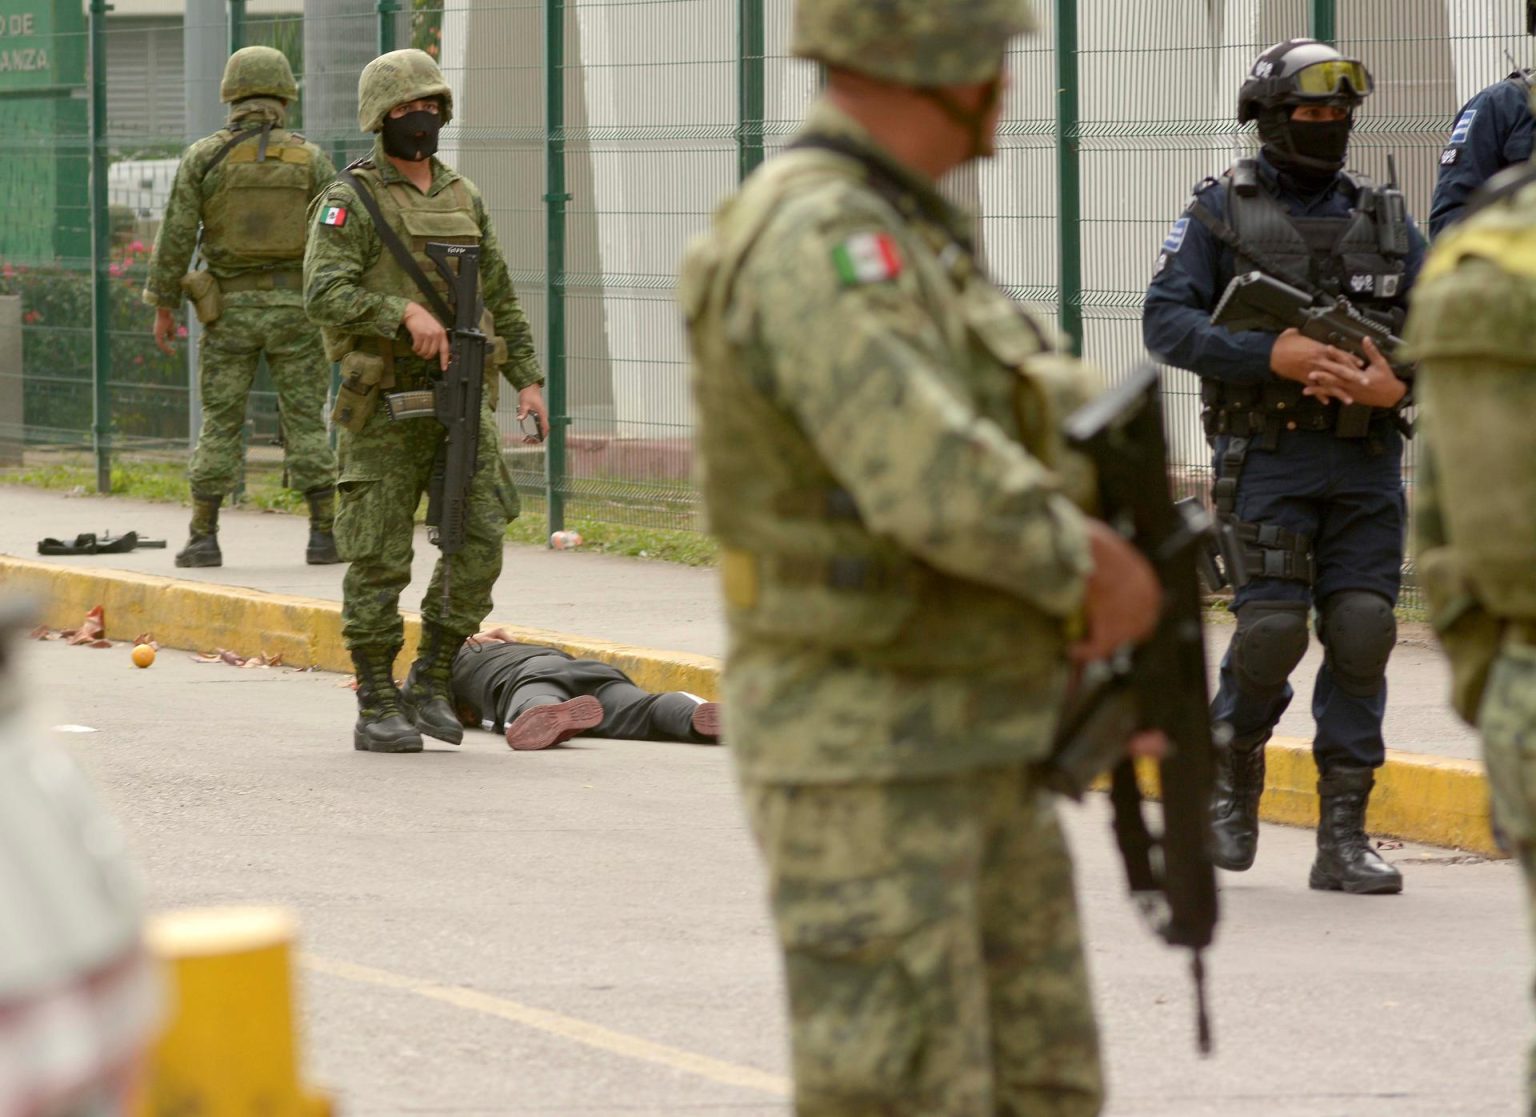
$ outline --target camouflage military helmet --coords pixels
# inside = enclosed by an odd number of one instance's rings
[[[369,62],[360,75],[358,89],[359,108],[358,119],[360,129],[365,132],[380,132],[386,115],[396,106],[414,100],[437,98],[442,102],[441,124],[446,125],[452,118],[453,100],[451,90],[435,60],[421,49],[401,49],[381,55]]]
[[[233,103],[252,97],[269,96],[292,102],[298,98],[298,89],[289,61],[281,51],[268,46],[249,46],[237,50],[228,59],[221,82],[220,97],[222,102]]]
[[[1028,0],[797,0],[792,51],[797,55],[894,83],[917,87],[961,85],[991,80],[999,75],[1007,42],[1015,36],[1034,30],[1036,26]]]

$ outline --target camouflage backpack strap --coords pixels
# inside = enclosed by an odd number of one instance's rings
[[[378,202],[371,192],[353,172],[359,164],[353,163],[338,173],[338,178],[353,190],[369,215],[380,239],[397,263],[425,297],[430,308],[443,324],[448,325],[454,321],[454,315],[421,268],[410,250],[400,239],[381,211]]]
[[[204,176],[212,172],[236,147],[253,138],[260,136],[263,144],[263,153],[272,125],[268,123],[259,129],[243,129],[238,131],[224,144],[217,151],[204,169]]]

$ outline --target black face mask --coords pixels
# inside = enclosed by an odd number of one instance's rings
[[[438,148],[438,140],[441,124],[439,115],[428,111],[419,110],[407,113],[397,118],[387,117],[383,120],[382,133],[384,150],[390,156],[410,161],[424,160],[434,154]]]
[[[1319,190],[1326,188],[1343,168],[1352,128],[1352,118],[1336,121],[1306,122],[1289,119],[1289,110],[1284,110],[1284,115],[1266,113],[1259,121],[1259,131],[1265,154],[1277,169],[1289,175],[1302,189]]]

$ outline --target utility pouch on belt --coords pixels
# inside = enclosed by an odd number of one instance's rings
[[[385,371],[385,362],[381,356],[353,351],[345,355],[340,362],[341,381],[331,418],[334,424],[353,433],[360,433],[379,404],[379,385]]]
[[[206,325],[215,322],[221,316],[222,308],[220,287],[215,277],[208,270],[197,270],[186,273],[180,281],[180,286],[193,306],[199,322]]]

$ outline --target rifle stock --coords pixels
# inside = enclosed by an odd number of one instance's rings
[[[1202,950],[1211,944],[1218,915],[1215,875],[1208,851],[1214,739],[1209,716],[1198,565],[1209,547],[1211,519],[1197,501],[1172,502],[1158,368],[1143,364],[1122,384],[1074,413],[1064,426],[1068,442],[1091,458],[1097,469],[1101,517],[1137,547],[1154,567],[1165,594],[1162,616],[1149,641],[1087,671],[1058,736],[1047,778],[1060,790],[1079,794],[1089,778],[1111,765],[1116,836],[1132,894],[1165,942],[1194,951],[1200,1050],[1210,1051],[1209,1023],[1204,1000]],[[1136,730],[1161,730],[1170,748],[1159,764],[1163,824],[1156,836],[1147,826],[1135,766],[1125,756],[1126,739]]]

